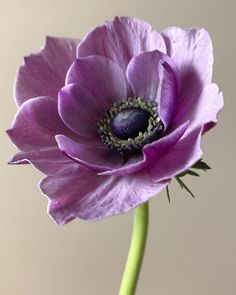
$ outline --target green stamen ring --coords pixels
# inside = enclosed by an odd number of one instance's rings
[[[159,116],[157,104],[146,101],[139,97],[135,97],[122,100],[113,104],[111,108],[107,111],[99,122],[99,127],[98,131],[102,141],[106,146],[122,155],[129,155],[141,150],[143,146],[158,139],[164,129],[164,126]],[[117,133],[114,127],[114,122],[116,129],[121,127],[121,132]],[[146,130],[143,127],[142,122],[145,124]],[[121,126],[116,126],[118,121]],[[135,123],[135,119],[140,121],[136,122]],[[136,129],[140,127],[140,131]],[[123,132],[123,135],[119,135]],[[128,118],[128,114],[130,114]]]

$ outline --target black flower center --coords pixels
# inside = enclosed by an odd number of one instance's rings
[[[128,98],[112,105],[112,107],[105,114],[99,123],[99,127],[98,131],[100,135],[102,142],[111,149],[116,151],[123,155],[129,155],[142,149],[143,145],[150,143],[159,138],[164,128],[164,126],[159,116],[157,105],[146,101],[140,98],[134,97],[136,98]]]
[[[150,113],[147,111],[143,109],[139,108],[128,108],[121,111],[116,115],[112,121],[111,125],[111,129],[113,133],[117,138],[127,140],[130,138],[132,139],[138,136],[140,132],[144,133],[147,129],[149,124]]]

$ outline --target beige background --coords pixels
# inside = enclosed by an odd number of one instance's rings
[[[173,201],[169,205],[164,192],[151,201],[151,222],[147,250],[137,295],[223,295],[234,295],[236,291],[236,222],[235,215],[236,209],[235,186],[236,182],[235,161],[236,63],[236,44],[235,31],[236,7],[235,0],[204,0],[142,1],[76,0],[72,1],[50,0],[26,1],[14,0],[0,0],[0,57],[1,137],[1,173],[0,240],[0,294],[9,295],[76,295],[80,294],[93,295],[112,295],[117,293],[129,243],[132,225],[132,213],[94,223],[76,221],[64,227],[56,226],[46,213],[46,199],[40,195],[36,184],[42,175],[31,167],[13,167],[5,164],[15,150],[4,133],[5,129],[9,127],[16,109],[13,99],[12,90],[16,70],[20,63],[24,54],[37,51],[44,42],[44,35],[76,37],[83,37],[85,33],[93,27],[116,15],[128,15],[148,20],[158,30],[171,25],[187,27],[195,26],[208,28],[211,34],[215,50],[214,80],[219,84],[224,93],[225,107],[220,117],[219,125],[204,138],[205,159],[214,169],[208,173],[202,173],[201,179],[191,178],[185,179],[197,196],[194,201],[173,182],[170,188]]]

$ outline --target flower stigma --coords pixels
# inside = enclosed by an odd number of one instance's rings
[[[99,127],[98,131],[102,141],[106,146],[122,155],[130,155],[142,149],[143,146],[156,140],[160,137],[163,130],[164,130],[164,126],[159,116],[157,104],[150,102],[138,97],[130,98],[114,103],[110,109],[105,114],[99,123]]]

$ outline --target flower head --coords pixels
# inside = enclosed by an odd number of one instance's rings
[[[223,97],[216,84],[212,83],[213,54],[211,41],[208,32],[203,29],[185,29],[170,27],[158,34],[147,22],[127,17],[116,17],[114,20],[92,30],[82,41],[71,39],[47,37],[45,45],[40,53],[28,56],[18,71],[15,88],[15,98],[19,108],[11,129],[7,131],[11,139],[20,150],[11,160],[12,164],[31,163],[46,175],[40,183],[41,190],[49,199],[48,211],[57,223],[63,224],[75,218],[94,220],[117,214],[126,212],[145,202],[166,187],[173,177],[194,165],[202,157],[201,140],[202,135],[216,124],[218,111],[223,107]]]

